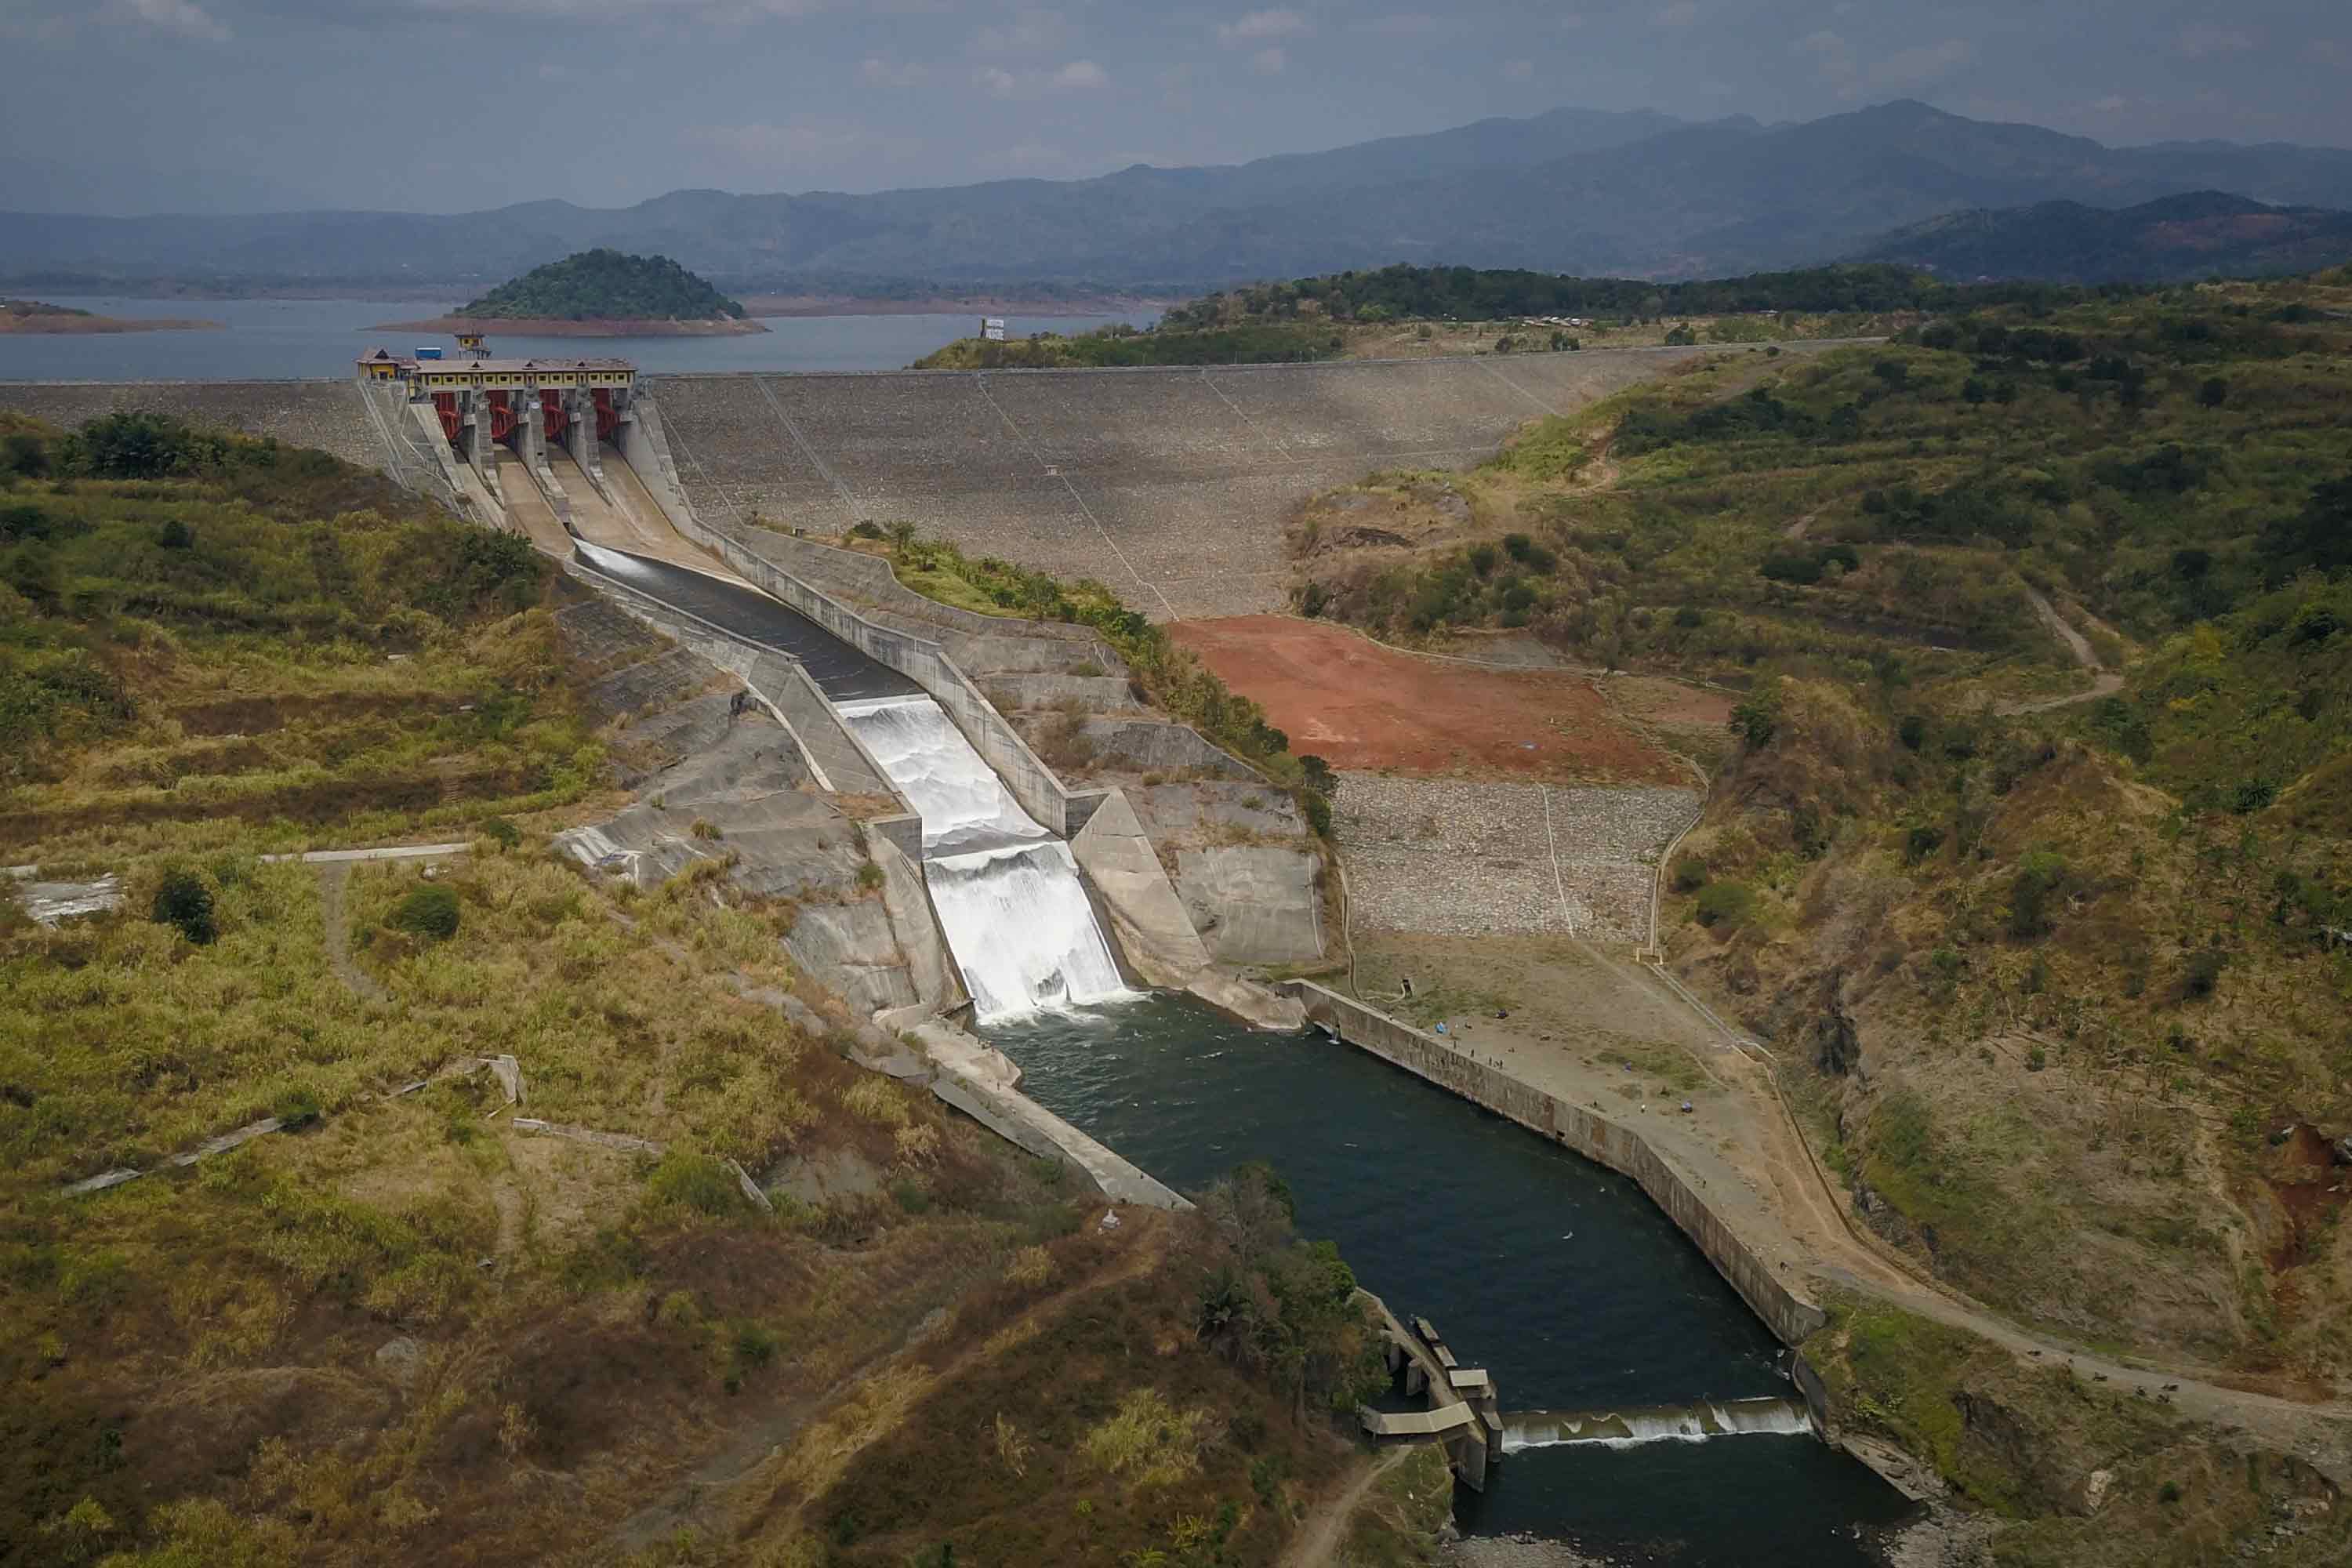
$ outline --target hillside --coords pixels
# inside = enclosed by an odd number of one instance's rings
[[[584,873],[550,838],[629,799],[615,782],[668,765],[667,726],[704,713],[732,733],[724,687],[648,704],[653,740],[593,696],[633,655],[577,634],[593,602],[512,534],[471,527],[333,458],[126,413],[68,433],[10,418],[0,438],[0,850],[53,878],[119,877],[122,909],[48,929],[0,904],[0,1563],[310,1565],[557,1560],[658,1565],[1191,1560],[1270,1568],[1349,1454],[1327,1412],[1349,1407],[1374,1361],[1347,1267],[1294,1235],[1285,1197],[1247,1170],[1181,1215],[1132,1207],[1111,1227],[1091,1187],[856,1060],[856,1016],[786,955],[797,900],[747,891],[729,853],[651,887]],[[463,845],[426,860],[311,865],[262,856],[390,841]],[[799,796],[857,868],[871,868],[857,823]],[[265,1118],[275,1127],[176,1171],[167,1157]],[[524,1089],[517,1105],[480,1058],[511,1055]],[[121,1168],[149,1175],[79,1194],[63,1184]]]
[[[300,213],[263,217],[112,219],[24,213],[0,215],[0,278],[50,274],[341,281],[493,279],[589,247],[661,251],[741,292],[795,292],[795,280],[821,275],[929,279],[949,287],[1045,281],[1154,291],[1340,271],[1441,256],[1465,265],[1633,277],[1706,278],[1815,263],[1847,255],[1895,226],[1954,212],[2065,200],[2109,209],[2192,191],[2219,190],[2288,204],[2352,209],[2352,153],[2278,145],[2116,148],[2031,126],[1979,121],[1902,100],[1802,123],[1766,127],[1743,119],[1680,125],[1655,115],[1566,111],[1213,169],[1132,167],[1085,181],[1016,180],[944,189],[747,195],[682,190],[625,209],[595,210],[549,200],[472,214]]]
[[[2352,1149],[2352,669],[2339,646],[2352,620],[2352,273],[2315,280],[2182,289],[1943,317],[1895,343],[1796,362],[1752,349],[1528,431],[1473,473],[1379,473],[1310,503],[1291,529],[1299,609],[1457,654],[1543,647],[1586,668],[1682,674],[1722,688],[1731,728],[1695,753],[1713,778],[1704,816],[1667,865],[1661,931],[1675,972],[1761,1044],[1850,1219],[1921,1279],[2061,1340],[2297,1399],[2341,1399],[2352,1379],[2352,1230],[2343,1223]],[[2015,1521],[1995,1542],[1998,1561],[2088,1563],[2219,1562],[2255,1543],[2300,1563],[2338,1559],[2340,1518],[2271,1534],[2284,1496],[2334,1495],[2295,1458],[1891,1309],[1851,1303],[1818,1344],[1843,1422],[1909,1448],[1971,1502]],[[2090,1526],[2079,1479],[2098,1468],[2118,1499]]]
[[[2210,190],[2110,211],[2064,200],[2024,207],[1952,213],[1888,234],[1856,250],[1855,258],[1926,268],[1947,279],[2026,278],[2061,281],[2183,281],[2217,275],[2247,277],[2305,272],[2352,259],[2352,212],[2314,207],[2280,207]]]

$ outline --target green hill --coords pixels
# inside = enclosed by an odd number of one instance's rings
[[[535,268],[464,306],[457,314],[465,318],[589,321],[700,321],[746,319],[745,307],[667,258],[632,256],[608,248],[595,248]]]
[[[1925,268],[1949,279],[2035,278],[2058,281],[2116,279],[2155,281],[2302,272],[2352,258],[2352,213],[2312,206],[2278,206],[2209,190],[2172,196],[2116,211],[2068,201],[1948,214],[1887,234],[1857,253],[1864,260]]]

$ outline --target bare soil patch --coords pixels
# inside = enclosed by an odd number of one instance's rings
[[[1587,679],[1553,671],[1503,671],[1444,662],[1388,648],[1335,626],[1286,616],[1260,616],[1176,623],[1169,629],[1232,688],[1258,702],[1298,752],[1320,755],[1339,770],[1386,772],[1425,777],[1469,776],[1560,782],[1680,783],[1684,777],[1672,758],[1622,726]]]

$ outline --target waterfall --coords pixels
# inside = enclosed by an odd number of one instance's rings
[[[1809,1414],[1801,1402],[1767,1397],[1688,1405],[1583,1413],[1531,1412],[1506,1414],[1502,1447],[1506,1453],[1538,1447],[1588,1443],[1623,1447],[1661,1441],[1701,1442],[1722,1436],[1755,1435],[1804,1435],[1811,1430]]]
[[[981,1020],[992,1021],[1037,1010],[1114,1000],[1129,995],[1094,916],[1069,848],[1030,818],[933,700],[919,695],[841,703],[837,711],[922,818],[925,881]]]

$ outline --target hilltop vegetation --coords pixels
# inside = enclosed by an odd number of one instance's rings
[[[263,1567],[557,1557],[645,1565],[1138,1561],[1267,1565],[1349,1452],[1331,1417],[1378,1379],[1379,1358],[1342,1261],[1297,1236],[1279,1184],[1244,1170],[1183,1215],[1133,1210],[1108,1230],[1093,1188],[851,1060],[850,1013],[786,958],[793,902],[745,892],[720,855],[650,890],[584,874],[549,846],[552,830],[612,810],[604,730],[575,695],[597,674],[557,629],[570,587],[514,536],[470,527],[334,458],[124,413],[68,434],[16,420],[0,432],[0,848],[58,877],[120,876],[123,909],[47,931],[0,904],[0,1563]],[[431,877],[412,861],[325,869],[261,853],[390,838],[473,841]],[[531,1116],[657,1144],[659,1152],[525,1135],[477,1056],[517,1057]],[[166,1157],[265,1115],[289,1128],[174,1172]],[[61,1184],[119,1165],[152,1172],[126,1187],[70,1197]],[[769,1180],[773,1212],[746,1199],[736,1166]]]
[[[999,342],[977,337],[957,340],[913,363],[912,369],[985,369],[1100,368],[1139,365],[1301,363],[1337,357],[1345,346],[1339,333],[1307,324],[1252,325],[1190,330],[1160,326],[1150,329],[1108,326],[1069,337],[1049,332]]]
[[[746,309],[668,258],[626,255],[610,248],[595,248],[534,268],[462,307],[456,314],[462,319],[529,319],[580,321],[697,321],[745,319]]]
[[[1375,475],[1304,508],[1293,528],[1300,608],[1457,651],[1530,637],[1591,666],[1698,675],[1738,693],[1703,822],[1678,847],[1661,920],[1674,965],[1777,1057],[1783,1084],[1857,1217],[1938,1278],[2009,1315],[2062,1336],[2276,1389],[2329,1390],[2352,1378],[2352,1229],[2343,1225],[2352,1142],[2352,276],[2195,288],[1982,307],[1932,319],[1894,343],[1798,358],[1746,348],[1567,418],[1541,420],[1479,470]],[[2037,1481],[2028,1455],[2064,1450],[2084,1474],[2117,1431],[2111,1395],[2004,1382],[1982,1367],[1945,1374],[1833,1343],[1850,1417],[1910,1446],[1978,1502],[2053,1520],[2074,1506]],[[2215,1502],[2196,1528],[2243,1541],[2263,1509],[2219,1434],[2173,1426],[2129,1438]],[[2069,1528],[2010,1536],[2017,1561],[2142,1561],[2175,1514],[2137,1493],[2099,1558]],[[2083,642],[2100,681],[2052,629],[2036,597]],[[1896,1313],[1873,1332],[1926,1332]]]
[[[2279,206],[2210,190],[2169,197],[2115,211],[2065,200],[1998,210],[1974,210],[1940,216],[1883,237],[1864,252],[1868,258],[1930,269],[1948,279],[2028,278],[2068,282],[2116,279],[2154,281],[2306,272],[2352,257],[2352,212],[2310,206]]]

